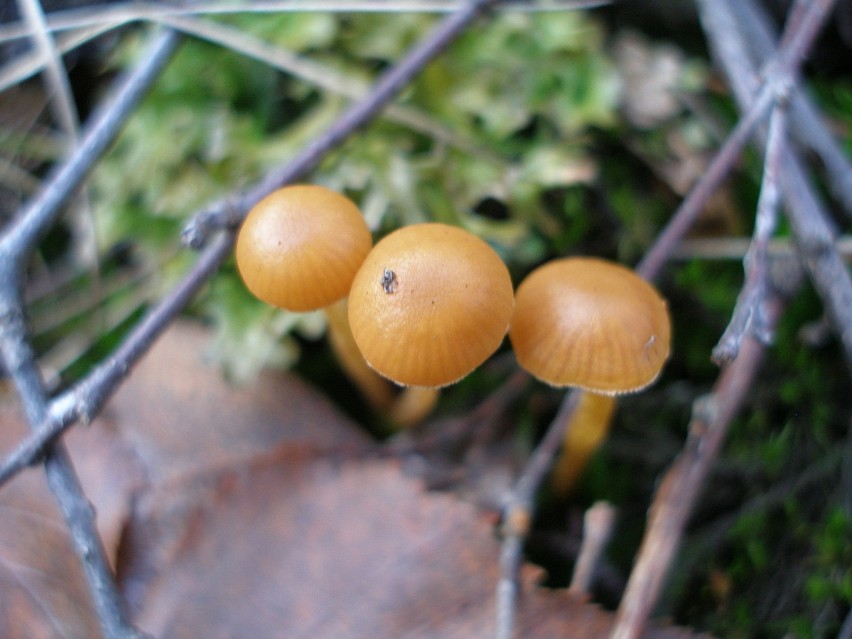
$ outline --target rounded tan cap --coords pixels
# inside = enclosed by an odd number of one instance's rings
[[[650,284],[624,266],[593,258],[565,258],[550,262],[533,271],[518,287],[510,332],[510,339],[520,365],[534,376],[554,386],[573,386],[605,394],[618,394],[639,390],[655,380],[669,355],[671,327],[666,303]]]
[[[293,185],[277,190],[259,202],[248,214],[239,232],[235,249],[238,270],[248,289],[259,299],[278,307],[294,311],[307,311],[325,307],[347,295],[355,274],[372,246],[372,237],[359,209],[351,200],[332,190],[316,185]]]
[[[354,339],[368,363],[379,373],[400,384],[418,386],[443,386],[459,380],[488,358],[500,345],[507,331],[513,307],[513,288],[508,270],[494,250],[478,237],[460,228],[434,223],[408,226],[395,231],[376,244],[356,276],[349,296],[349,317]]]

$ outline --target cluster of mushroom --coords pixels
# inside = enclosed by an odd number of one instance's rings
[[[288,310],[302,311],[325,307],[348,296],[348,316],[352,337],[367,363],[380,374],[403,386],[438,387],[453,383],[471,372],[499,348],[507,332],[520,365],[539,379],[556,386],[575,386],[591,392],[612,395],[639,390],[654,381],[669,353],[670,327],[666,304],[652,286],[623,266],[591,258],[569,258],[552,261],[533,271],[514,292],[508,269],[493,249],[478,237],[460,228],[431,222],[400,228],[372,246],[371,234],[357,206],[345,197],[321,186],[295,185],[274,192],[251,209],[238,235],[236,249],[237,268],[250,291],[263,301]]]

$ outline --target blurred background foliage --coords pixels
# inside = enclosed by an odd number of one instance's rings
[[[507,262],[516,284],[535,265],[554,256],[589,253],[635,265],[705,166],[737,115],[726,91],[691,31],[647,34],[612,12],[504,12],[473,27],[408,88],[392,109],[326,158],[310,179],[344,192],[358,202],[377,238],[399,226],[431,219],[464,226],[487,240]],[[205,19],[202,37],[188,39],[91,178],[87,193],[98,258],[95,264],[79,261],[79,242],[91,242],[70,225],[51,233],[34,263],[30,310],[38,349],[58,388],[77,378],[116,344],[151,302],[167,292],[194,257],[178,243],[185,220],[205,204],[253,182],[291,157],[440,19],[432,14],[328,13],[239,14]],[[852,488],[848,377],[832,337],[821,326],[820,303],[807,285],[792,300],[748,406],[732,428],[725,454],[699,507],[662,611],[682,623],[729,637],[835,637],[852,604]],[[669,268],[659,286],[669,299],[674,321],[674,355],[658,385],[641,395],[623,399],[610,437],[591,463],[572,495],[545,497],[530,553],[549,568],[551,584],[564,584],[571,569],[559,550],[539,541],[566,529],[566,520],[597,500],[608,499],[620,508],[618,532],[607,559],[611,577],[599,586],[598,599],[614,604],[638,543],[654,482],[681,447],[693,400],[709,390],[718,372],[708,355],[727,323],[743,278],[739,259],[711,259],[686,250]],[[191,311],[216,327],[212,356],[235,383],[248,383],[262,368],[295,366],[361,420],[372,419],[330,360],[322,341],[324,317],[273,310],[249,296],[229,262],[209,285]],[[749,235],[761,173],[760,157],[751,154],[708,206],[693,236],[723,240]],[[17,125],[4,125],[1,151],[33,174],[63,148],[49,131],[32,123],[24,140]],[[508,409],[521,448],[530,447],[554,413],[560,394],[531,384],[519,404]],[[847,76],[816,76],[815,92],[847,149],[852,149],[852,83]],[[478,373],[445,393],[438,414],[461,413],[482,400],[505,375],[505,357]],[[97,71],[105,81],[136,58],[147,35],[145,29],[127,29],[97,60]]]

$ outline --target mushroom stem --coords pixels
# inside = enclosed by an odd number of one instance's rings
[[[344,372],[357,387],[365,399],[374,410],[387,414],[392,422],[399,427],[409,427],[419,422],[431,412],[438,400],[439,390],[435,388],[413,387],[405,387],[396,393],[396,386],[374,371],[364,359],[353,338],[348,318],[348,300],[345,298],[323,309],[327,318],[329,343]]]
[[[403,388],[396,397],[393,405],[389,408],[388,413],[393,423],[403,427],[410,427],[422,421],[434,408],[440,395],[440,389],[432,387],[420,387],[413,386]]]
[[[390,384],[371,369],[363,358],[352,336],[348,319],[347,299],[345,298],[324,309],[328,323],[328,338],[332,349],[343,371],[358,388],[368,403],[375,409],[381,411],[387,410],[393,402],[393,389]]]
[[[551,478],[551,486],[555,493],[562,496],[567,495],[571,490],[592,456],[598,449],[607,435],[616,404],[616,397],[588,392],[581,392],[578,407],[572,414],[569,422],[565,426],[565,434],[561,453],[554,467]]]

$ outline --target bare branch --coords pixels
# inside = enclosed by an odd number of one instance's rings
[[[713,360],[718,364],[727,364],[736,357],[743,337],[748,333],[766,344],[770,343],[771,336],[760,313],[765,299],[771,294],[769,287],[769,243],[777,227],[780,193],[778,180],[780,169],[781,153],[786,132],[785,103],[779,103],[774,107],[770,118],[769,131],[764,162],[763,181],[757,209],[753,240],[744,260],[746,274],[744,286],[740,293],[730,322],[713,352]]]
[[[588,597],[601,556],[610,538],[616,520],[616,508],[604,501],[598,501],[587,510],[584,516],[583,538],[578,554],[568,592],[580,597]]]
[[[20,217],[11,223],[0,243],[0,352],[7,372],[14,382],[32,429],[44,421],[49,411],[47,393],[29,343],[23,313],[20,281],[24,266],[39,237],[59,213],[61,204],[72,195],[90,168],[110,142],[167,60],[175,42],[173,36],[163,36],[155,42],[152,57],[145,60],[122,83],[115,102],[95,119],[79,147],[47,183],[41,194]],[[45,469],[49,485],[65,517],[76,550],[82,563],[105,637],[143,637],[129,622],[104,549],[96,528],[94,513],[84,493],[63,444],[57,442],[46,452]]]
[[[637,273],[649,280],[655,280],[680,241],[693,224],[709,198],[732,168],[743,148],[778,99],[783,99],[788,95],[802,58],[811,45],[832,6],[832,0],[818,0],[807,7],[787,32],[784,45],[765,67],[762,86],[734,129],[716,155],[705,173],[684,201],[636,268]],[[515,527],[514,522],[529,522],[534,494],[547,472],[558,448],[566,422],[577,404],[578,391],[570,391],[566,395],[558,416],[554,419],[508,499],[503,514],[509,525],[501,550],[501,576],[498,588],[497,639],[511,638],[517,587],[516,581],[526,530],[524,526]],[[660,584],[669,564],[661,561],[658,567]],[[634,616],[629,626],[644,625],[644,619]],[[649,607],[657,597],[653,591]],[[647,615],[649,608],[642,611]]]
[[[60,442],[51,446],[45,460],[45,470],[49,486],[64,515],[76,551],[81,561],[105,638],[136,638],[144,636],[129,623],[122,599],[114,580],[107,555],[97,530],[94,512],[83,490],[64,445]],[[2,279],[5,285],[0,293],[0,356],[19,394],[29,423],[33,425],[42,422],[47,411],[47,395],[35,362],[35,358],[26,339],[26,325],[15,294],[6,277]]]
[[[758,90],[752,90],[749,95],[755,96],[749,103],[737,125],[718,152],[702,177],[675,213],[670,221],[636,269],[639,274],[650,280],[655,279],[667,258],[695,221],[709,198],[728,173],[751,135],[757,128],[779,95],[786,95],[796,74],[802,58],[811,45],[833,4],[833,0],[819,0],[811,5],[798,29],[792,31],[787,44],[765,65],[763,75],[764,81]],[[727,33],[727,42],[733,37]],[[699,5],[714,3],[703,1]]]

